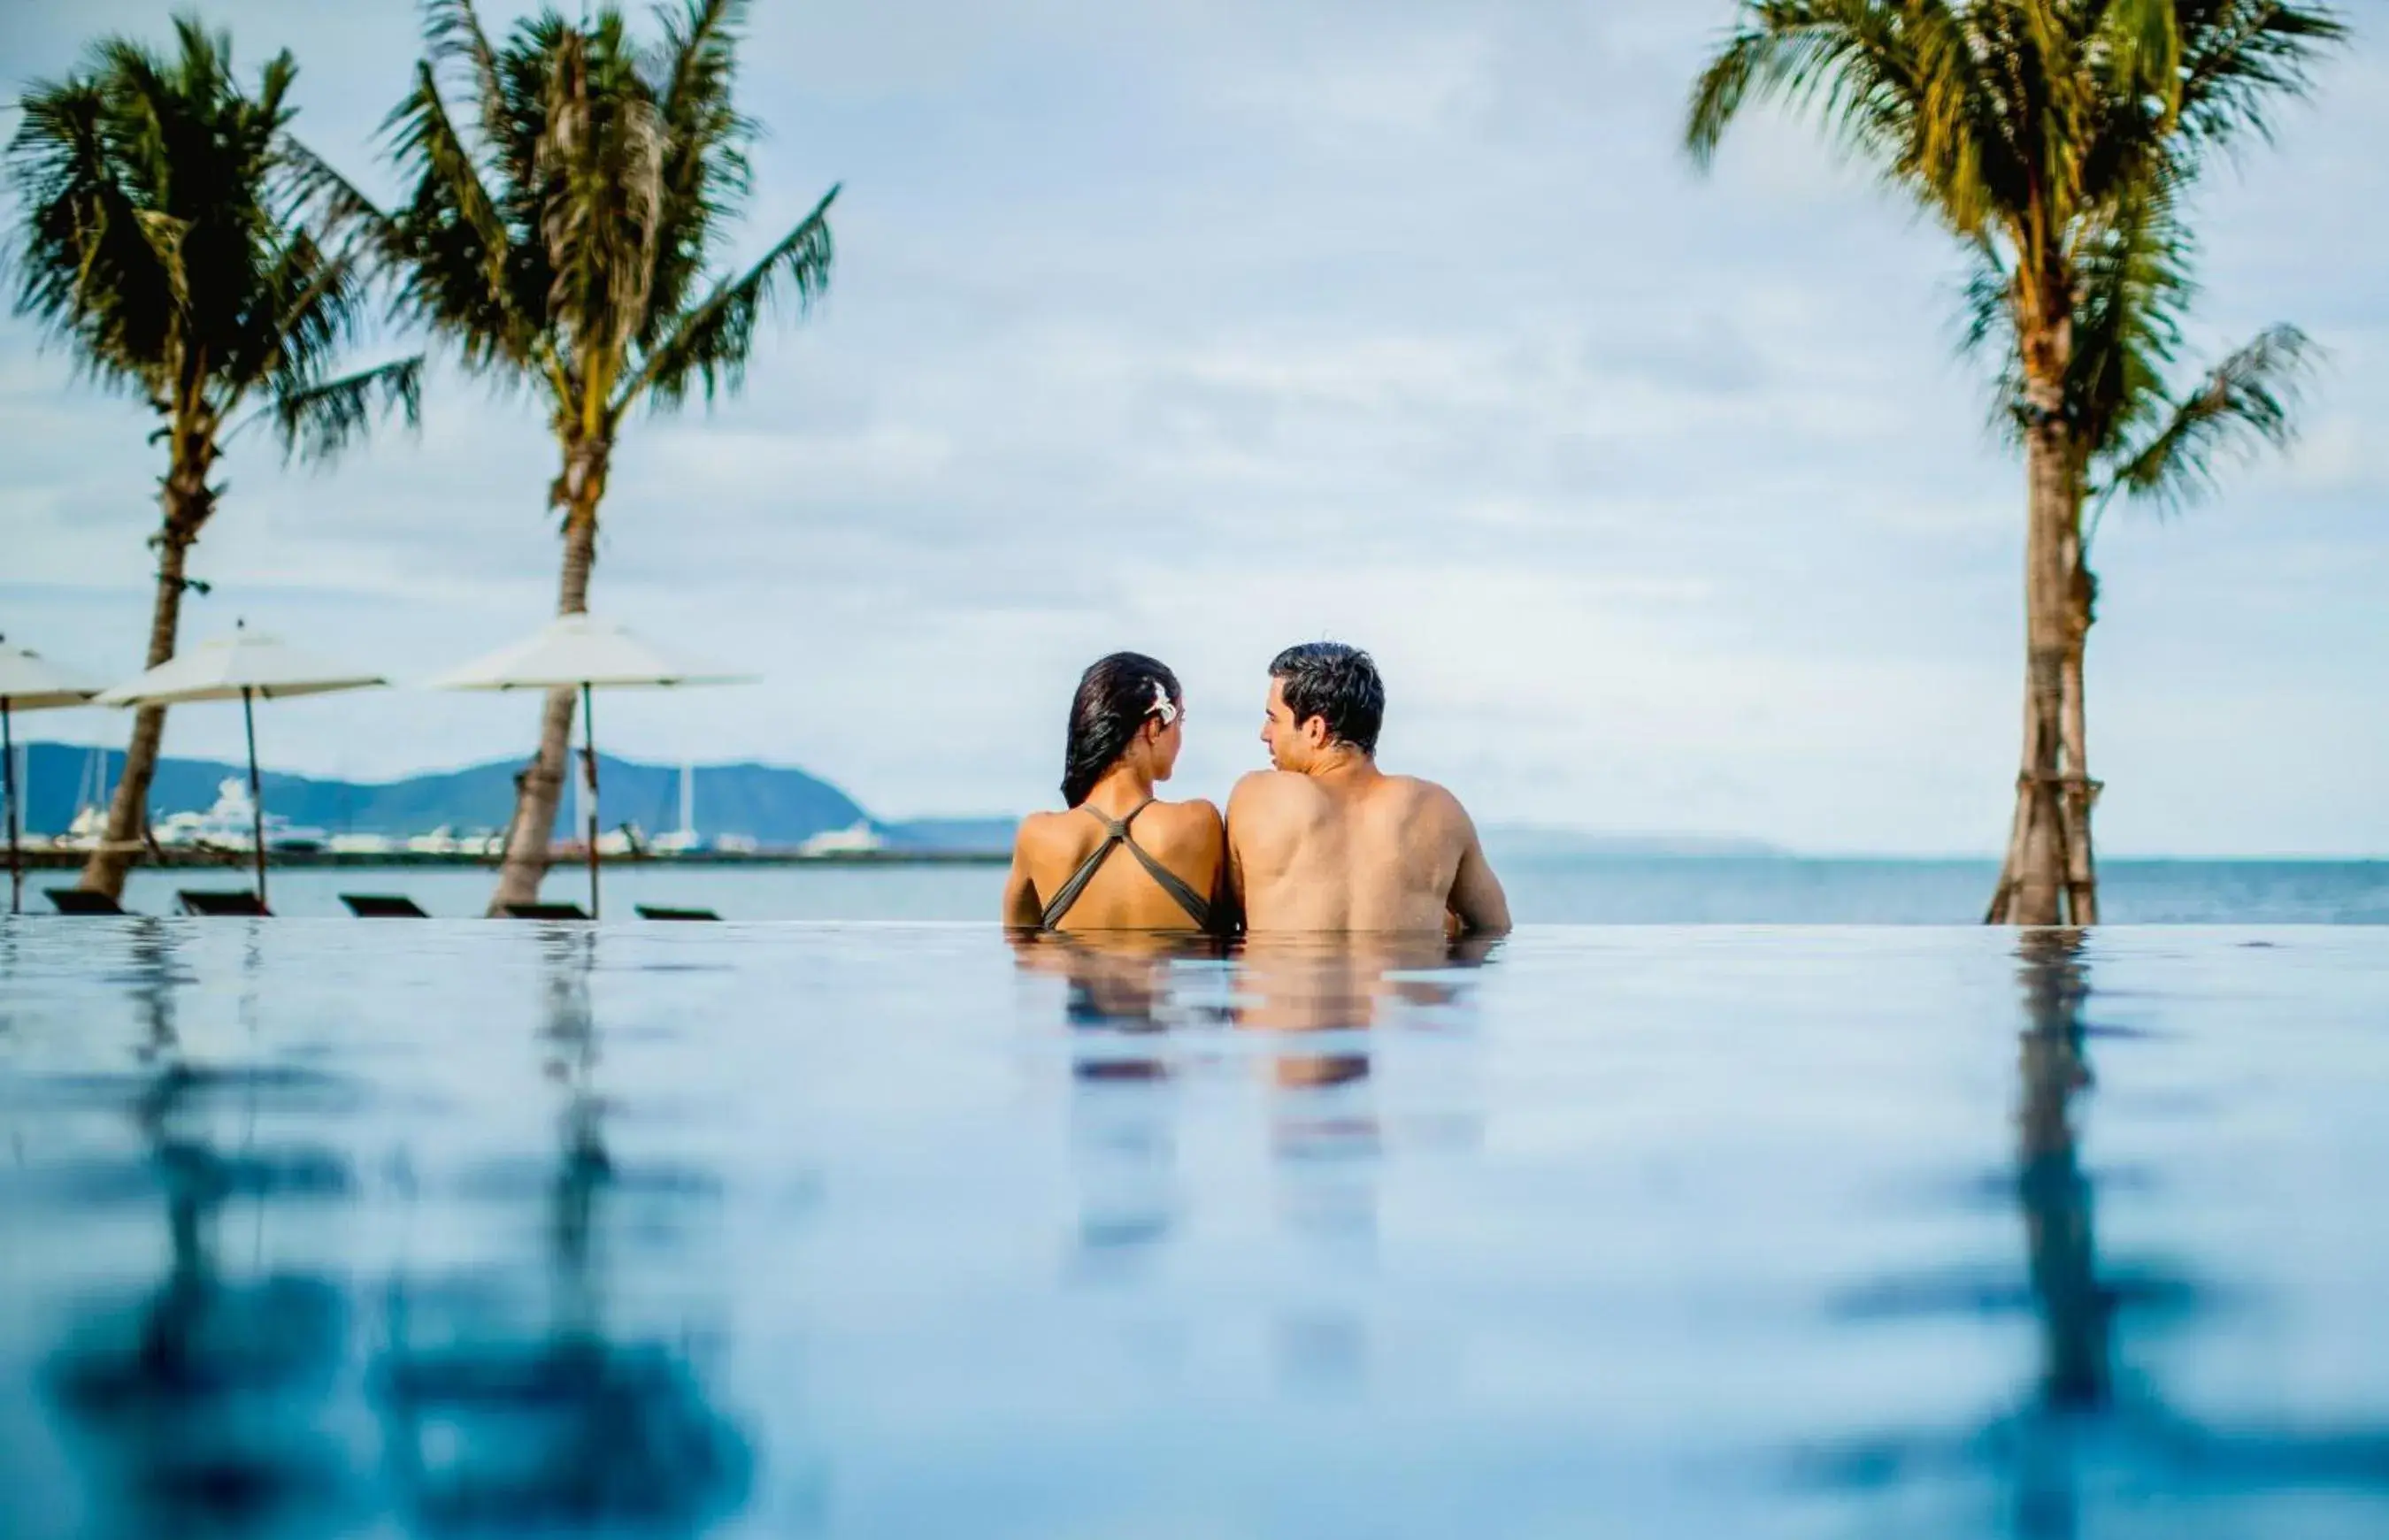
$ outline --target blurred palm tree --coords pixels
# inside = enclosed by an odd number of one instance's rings
[[[1739,0],[1740,23],[1694,85],[1687,146],[1704,165],[1746,104],[1771,99],[1808,113],[1959,239],[1974,266],[1974,337],[1999,338],[2008,368],[2002,401],[2024,451],[2027,477],[2025,719],[2015,820],[1989,920],[2026,925],[2098,920],[2080,668],[2091,610],[2082,515],[2090,493],[2130,492],[2170,503],[2206,482],[2221,452],[2287,433],[2289,382],[2307,351],[2293,332],[2271,333],[2179,400],[2163,386],[2190,286],[2178,198],[2214,154],[2268,129],[2271,108],[2306,91],[2316,57],[2345,35],[2330,8],[2279,0]]]
[[[152,623],[145,668],[174,655],[188,553],[213,514],[224,488],[210,481],[228,439],[254,420],[271,424],[287,459],[327,463],[386,412],[417,418],[421,359],[409,358],[336,378],[331,368],[364,320],[365,272],[358,250],[340,248],[304,218],[300,168],[318,164],[287,134],[296,66],[287,51],[267,61],[251,94],[235,79],[230,38],[179,18],[171,56],[119,37],[94,45],[79,73],[28,88],[5,160],[19,214],[12,249],[18,313],[36,317],[102,386],[137,396],[155,414],[166,451]],[[138,849],[165,717],[161,706],[140,709],[102,841],[85,865],[81,885],[117,897]]]
[[[824,291],[831,272],[830,192],[744,272],[720,273],[715,262],[749,198],[754,122],[737,112],[732,94],[745,0],[697,0],[657,10],[662,46],[642,47],[612,6],[571,22],[550,7],[519,22],[499,46],[486,33],[470,0],[426,0],[427,57],[388,125],[409,192],[403,205],[385,214],[326,168],[314,180],[335,217],[366,233],[400,275],[400,309],[451,341],[467,370],[539,397],[548,409],[562,464],[550,493],[564,540],[558,614],[585,612],[602,499],[618,434],[634,407],[677,408],[694,393],[738,388],[764,314],[785,295],[804,307]],[[492,912],[537,897],[563,786],[575,703],[569,689],[547,698],[536,757],[522,774]],[[442,90],[453,79],[471,106],[461,127]]]
[[[2294,438],[2298,400],[2322,352],[2300,328],[2283,324],[2263,330],[2180,389],[2172,383],[2183,340],[2182,322],[2196,287],[2189,261],[2192,237],[2175,221],[2172,190],[2160,185],[2132,196],[2086,257],[2072,325],[2074,343],[2064,398],[2084,465],[2080,487],[2086,508],[2065,600],[2071,637],[2061,681],[2061,745],[2086,745],[2085,639],[2095,618],[2098,580],[2089,560],[2106,514],[2118,498],[2175,516],[2215,489],[2222,465],[2286,447]],[[1995,423],[2012,443],[2024,444],[2032,418],[1999,275],[1982,270],[1971,286],[1968,348],[1995,352],[2001,368]],[[2095,885],[2075,903],[2085,924],[2097,922]],[[2015,888],[2003,881],[1987,917],[1996,923]],[[2079,863],[2096,885],[2086,824]],[[2086,799],[2094,802],[2100,783],[2089,781]]]

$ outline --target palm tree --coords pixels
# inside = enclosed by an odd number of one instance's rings
[[[16,312],[38,319],[102,386],[138,396],[156,416],[166,456],[147,668],[174,655],[188,553],[213,514],[224,488],[210,482],[228,439],[255,420],[272,424],[287,459],[327,463],[386,411],[417,417],[420,360],[410,358],[338,378],[329,368],[364,319],[362,254],[334,246],[303,221],[297,169],[306,158],[287,134],[296,66],[286,51],[267,62],[251,95],[235,79],[230,39],[179,18],[171,57],[121,37],[95,45],[80,72],[28,89],[5,161],[20,216],[12,255],[18,273]],[[102,841],[83,871],[82,885],[117,897],[140,841],[164,719],[163,708],[140,709]]]
[[[2025,924],[2096,921],[2089,779],[2078,710],[2080,661],[2088,628],[2082,515],[2100,438],[2077,414],[2079,332],[2102,254],[2179,255],[2176,197],[2214,153],[2266,130],[2276,101],[2304,93],[2316,57],[2345,34],[2329,8],[2278,0],[1739,0],[1739,24],[1694,86],[1687,125],[1688,148],[1705,165],[1745,104],[1769,98],[1809,113],[1959,240],[1978,272],[1974,292],[1995,302],[2009,346],[2027,484],[2025,711],[2017,808],[1991,919]],[[2125,395],[2119,424],[2128,433],[2154,399]]]
[[[2083,488],[2090,515],[2082,527],[2067,595],[2069,623],[2077,641],[2067,652],[2061,687],[2061,741],[2072,765],[2086,765],[2087,719],[2083,642],[2095,619],[2098,581],[2089,559],[2105,515],[2118,497],[2153,507],[2161,516],[2178,514],[2214,489],[2221,461],[2250,459],[2266,448],[2285,448],[2295,436],[2295,405],[2320,350],[2295,326],[2279,324],[2259,333],[2178,393],[2167,379],[2182,341],[2181,320],[2197,288],[2188,261],[2191,239],[2174,219],[2173,188],[2158,184],[2127,200],[2086,259],[2072,325],[2075,345],[2066,385],[2066,414],[2075,426],[2084,464]],[[2001,367],[1996,424],[2012,442],[2022,442],[2030,419],[1999,275],[1979,271],[1972,288],[1968,348],[1997,351]],[[2078,923],[2097,922],[2095,870],[2086,838],[2079,855],[2081,883],[2068,885]],[[1986,918],[1999,923],[2016,890],[2012,872],[2005,872]],[[2094,802],[2101,783],[2089,781],[2086,799]]]
[[[718,273],[714,263],[751,191],[747,150],[758,130],[734,105],[735,57],[746,0],[697,0],[657,11],[663,46],[642,48],[611,6],[576,23],[549,9],[518,22],[500,47],[490,41],[470,0],[425,0],[428,55],[388,125],[410,195],[387,215],[326,170],[315,183],[335,214],[366,232],[400,274],[400,310],[450,339],[468,370],[539,397],[548,410],[562,465],[549,494],[564,540],[558,614],[585,612],[601,503],[618,434],[634,407],[678,408],[693,393],[738,388],[763,315],[785,293],[805,307],[826,288],[833,254],[827,214],[836,186],[743,273]],[[575,703],[571,690],[556,690],[545,702],[538,755],[522,774],[492,912],[537,896],[562,789]],[[453,77],[471,105],[470,127],[460,127],[442,88]]]

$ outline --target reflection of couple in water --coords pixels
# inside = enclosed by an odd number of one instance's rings
[[[1494,935],[1509,929],[1508,904],[1464,808],[1443,786],[1379,770],[1374,753],[1385,707],[1385,685],[1367,653],[1324,642],[1288,648],[1272,662],[1263,734],[1273,768],[1246,775],[1233,791],[1225,820],[1209,801],[1158,802],[1154,787],[1170,777],[1182,743],[1186,705],[1176,675],[1155,659],[1128,652],[1104,657],[1083,674],[1071,708],[1063,791],[1067,811],[1032,815],[1020,826],[1004,896],[1005,923],[1020,930],[1274,935]]]

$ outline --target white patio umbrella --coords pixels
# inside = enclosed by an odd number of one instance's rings
[[[586,836],[591,919],[599,916],[599,866],[597,847],[597,762],[594,725],[593,691],[596,688],[671,688],[749,682],[755,678],[670,652],[632,633],[617,622],[583,614],[559,617],[525,640],[485,655],[430,681],[434,689],[498,691],[575,688],[581,692],[584,738],[581,753],[588,800]]]
[[[233,635],[203,643],[135,679],[101,694],[97,704],[131,707],[239,699],[243,706],[259,903],[266,900],[267,855],[253,711],[253,701],[344,691],[387,685],[387,679],[303,653],[262,633],[249,632],[241,623]]]
[[[5,781],[6,813],[6,839],[11,894],[11,913],[21,912],[21,821],[11,718],[15,712],[85,706],[101,687],[58,667],[28,649],[9,644],[0,636],[0,781]]]

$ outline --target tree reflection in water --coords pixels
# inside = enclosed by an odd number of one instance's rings
[[[1987,1478],[2007,1492],[2007,1531],[2024,1540],[2072,1540],[2100,1507],[2191,1496],[2389,1492],[2389,1428],[2214,1426],[2173,1409],[2151,1376],[2120,1368],[2119,1329],[2138,1313],[2162,1307],[2193,1316],[2205,1305],[2195,1281],[2109,1265],[2097,1247],[2095,1181],[2080,1156],[2086,1098],[2095,1086],[2089,1053],[2092,965],[2085,932],[2050,929],[2023,932],[2017,951],[2025,1023],[2020,1036],[2015,1198],[2024,1221],[2028,1287],[2015,1297],[1998,1288],[1943,1291],[1900,1285],[1869,1291],[1862,1317],[1884,1313],[1885,1301],[1922,1301],[1928,1310],[1999,1311],[2013,1297],[2035,1312],[2040,1346],[2033,1393],[2017,1407],[1974,1430],[1895,1434],[1849,1442],[1820,1452],[1804,1466],[1829,1484],[1887,1494],[1923,1484]]]
[[[237,1199],[255,1204],[258,1223],[300,1201],[345,1196],[351,1188],[347,1165],[320,1150],[222,1151],[211,1137],[210,1115],[229,1100],[306,1096],[324,1088],[313,1076],[262,1066],[215,1067],[191,1062],[176,1026],[176,991],[191,982],[179,966],[171,925],[135,921],[131,942],[133,995],[145,1024],[130,1112],[147,1152],[137,1180],[124,1182],[111,1170],[87,1169],[78,1219],[118,1194],[163,1194],[166,1276],[135,1303],[80,1312],[46,1377],[70,1457],[83,1471],[91,1534],[151,1536],[314,1534],[338,1532],[361,1497],[327,1411],[346,1358],[345,1296],[329,1279],[288,1270],[236,1278],[224,1266],[217,1240],[224,1209]]]
[[[565,1528],[693,1534],[745,1503],[752,1459],[744,1433],[714,1406],[707,1388],[677,1343],[616,1337],[608,1323],[606,1201],[620,1179],[605,1144],[602,1099],[594,1086],[599,1049],[588,995],[597,935],[578,926],[549,937],[546,962],[548,1069],[564,1091],[556,1173],[545,1195],[544,1324],[524,1330],[510,1308],[505,1278],[457,1279],[419,1298],[404,1279],[392,1292],[390,1343],[375,1381],[394,1480],[415,1521],[431,1531],[511,1533]]]

